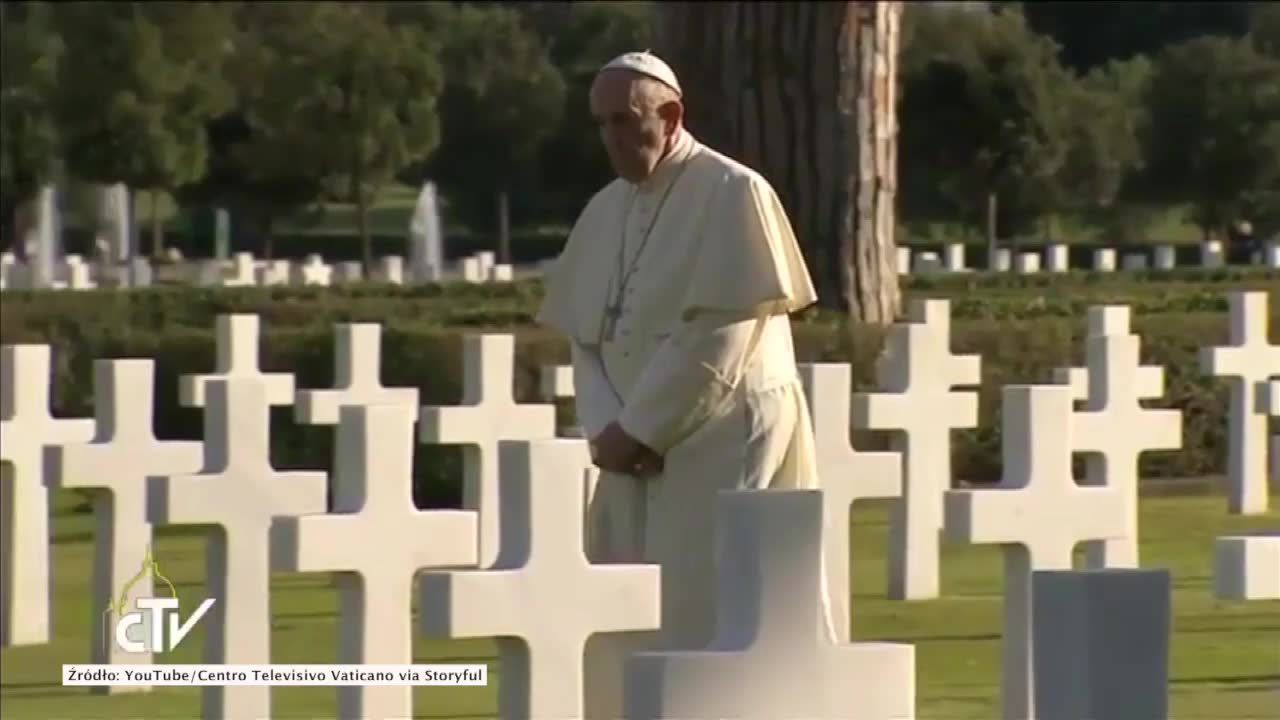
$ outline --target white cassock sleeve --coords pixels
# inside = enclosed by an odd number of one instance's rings
[[[619,424],[630,436],[659,454],[663,454],[694,432],[709,417],[715,413],[727,396],[735,390],[758,345],[761,332],[771,313],[759,310],[756,314],[744,311],[703,311],[684,323],[661,345],[630,394],[619,418]]]
[[[570,337],[571,354],[574,373],[576,415],[588,440],[595,438],[606,426],[618,419],[622,405],[606,375],[598,347],[583,345]]]

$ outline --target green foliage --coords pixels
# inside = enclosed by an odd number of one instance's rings
[[[1168,48],[1158,56],[1145,99],[1146,117],[1141,135],[1145,165],[1139,186],[1143,196],[1155,202],[1194,204],[1198,221],[1208,234],[1215,234],[1236,220],[1280,217],[1280,97],[1280,60],[1261,55],[1247,40],[1205,36]]]
[[[1257,3],[1251,18],[1249,38],[1257,51],[1273,58],[1280,58],[1280,4],[1272,2]]]
[[[1013,225],[1029,223],[1058,204],[1066,186],[1055,181],[1071,153],[1073,78],[1057,64],[1055,44],[1030,32],[1018,11],[993,13],[932,11],[912,12],[912,25],[902,53],[903,95],[900,155],[905,179],[903,204],[912,211],[941,206],[943,215],[958,216],[980,227],[984,221],[989,193],[997,194],[1003,216]]]
[[[222,74],[222,63],[230,51],[231,20],[228,8],[221,3],[163,2],[137,3],[62,2],[52,5],[52,14],[66,51],[59,68],[57,98],[68,170],[83,180],[106,183],[123,182],[136,189],[166,190],[199,177],[204,172],[207,154],[203,127],[210,118],[227,109],[233,101],[233,90]]]
[[[53,94],[56,87],[58,66],[63,54],[62,42],[50,26],[48,4],[35,2],[5,3],[0,31],[0,61],[3,69],[0,73],[0,215],[6,229],[12,228],[13,216],[19,204],[30,198],[41,185],[58,177],[61,167]]]

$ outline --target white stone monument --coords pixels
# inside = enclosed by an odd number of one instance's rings
[[[495,283],[508,283],[513,281],[514,277],[514,269],[512,265],[508,264],[496,264],[489,269],[488,280]]]
[[[262,373],[259,368],[259,337],[260,321],[257,315],[242,314],[218,315],[216,322],[216,369],[212,375],[185,375],[180,377],[179,400],[184,407],[204,407],[207,383],[212,379],[249,377],[262,381],[269,405],[291,405],[294,401],[294,376],[289,373]]]
[[[1013,265],[1012,256],[1012,251],[1006,248],[997,248],[993,257],[989,261],[992,269],[997,272],[1007,272],[1011,270]]]
[[[1116,268],[1116,251],[1111,248],[1101,248],[1094,251],[1094,270],[1100,272],[1113,272]]]
[[[1069,254],[1068,246],[1061,244],[1052,244],[1046,250],[1046,259],[1045,264],[1049,272],[1058,273],[1070,271]]]
[[[1224,266],[1225,262],[1225,257],[1222,242],[1217,240],[1210,240],[1202,244],[1201,249],[1201,263],[1204,268],[1220,268]]]
[[[379,282],[396,285],[404,285],[404,258],[400,256],[385,256],[380,259],[379,266],[376,273],[376,277]]]
[[[1217,538],[1215,545],[1214,576],[1214,593],[1219,599],[1231,601],[1280,600],[1280,529],[1274,532],[1260,532],[1255,534],[1224,536]]]
[[[896,254],[897,272],[901,275],[905,275],[910,274],[911,268],[911,260],[912,256],[911,249],[907,247],[896,247]]]
[[[951,430],[978,425],[978,397],[975,391],[954,392],[953,386],[978,386],[981,382],[980,356],[951,354],[949,304],[946,300],[915,301],[910,308],[911,322],[892,326],[878,370],[879,392],[854,395],[853,418],[854,427],[894,431],[893,446],[903,454],[905,491],[892,513],[889,567],[889,596],[895,599],[928,599],[940,596],[939,541],[943,523],[943,494],[951,485]]]
[[[1156,270],[1174,270],[1177,266],[1176,248],[1166,245],[1160,245],[1155,248],[1154,254]]]
[[[500,519],[498,442],[504,440],[538,440],[555,438],[556,429],[555,404],[518,404],[514,397],[514,338],[509,335],[469,335],[464,338],[462,363],[464,380],[462,404],[457,406],[422,407],[419,420],[420,442],[431,444],[464,444],[464,472],[463,507],[480,513],[479,562],[481,566],[493,565],[498,555]]]
[[[912,269],[913,274],[928,274],[942,271],[942,264],[937,254],[932,251],[921,251],[915,255],[913,268]]]
[[[44,481],[43,452],[44,446],[88,442],[94,437],[94,420],[54,418],[50,410],[51,354],[48,345],[6,345],[0,348],[0,528],[0,638],[0,647],[49,643],[51,631],[49,489]]]
[[[412,499],[415,402],[342,407],[335,452],[334,507],[332,514],[277,518],[271,531],[279,568],[293,572],[334,572],[339,596],[339,664],[413,664],[411,604],[415,574],[423,568],[475,566],[477,522],[475,512],[448,510],[418,511]],[[412,716],[412,686],[356,686],[338,688],[338,716],[342,718],[408,718]]]
[[[153,478],[149,490],[149,518],[154,525],[193,525],[216,526],[208,538],[206,566],[209,595],[216,601],[201,623],[205,631],[204,664],[271,664],[270,575],[274,568],[270,539],[274,518],[326,512],[327,478],[323,472],[278,472],[271,466],[268,385],[258,378],[244,376],[212,380],[207,384],[204,411],[205,458],[201,473]],[[202,687],[202,717],[206,720],[236,720],[271,717],[271,686],[238,685]]]
[[[461,259],[461,278],[464,282],[476,284],[483,283],[487,276],[479,258],[474,256]]]
[[[1017,255],[1017,261],[1016,272],[1023,274],[1032,274],[1039,273],[1041,269],[1041,258],[1040,254],[1033,252],[1025,252]]]
[[[230,275],[221,278],[221,285],[225,287],[245,287],[255,285],[256,275],[256,263],[253,254],[248,252],[236,252],[233,258],[232,271]]]
[[[945,246],[945,266],[948,272],[965,272],[967,269],[965,255],[965,245],[962,243],[951,243]]]
[[[422,186],[410,223],[410,241],[409,272],[412,282],[420,284],[437,281],[439,270],[443,265],[443,237],[437,193],[434,183],[428,182]]]
[[[1125,255],[1123,261],[1123,266],[1124,270],[1133,272],[1136,271],[1144,271],[1148,269],[1148,263],[1147,256],[1143,253],[1130,253]]]
[[[520,718],[582,718],[585,704],[584,659],[588,638],[594,635],[658,629],[660,621],[660,567],[656,565],[590,564],[584,552],[586,477],[591,465],[585,440],[553,439],[530,442],[503,441],[500,448],[503,509],[501,554],[485,570],[424,573],[421,583],[420,614],[423,629],[427,636],[457,638],[496,637],[502,665],[498,715],[505,720]]]
[[[1069,386],[1004,386],[1002,396],[1002,441],[1004,476],[993,489],[947,491],[946,499],[946,531],[953,539],[972,544],[997,544],[1003,547],[1005,560],[1004,619],[1002,638],[1002,717],[1006,720],[1025,720],[1036,716],[1033,695],[1031,625],[1031,573],[1035,570],[1071,570],[1074,549],[1079,542],[1123,537],[1126,527],[1125,507],[1118,487],[1079,487],[1072,476],[1072,398]]]
[[[1171,627],[1171,579],[1168,570],[1035,571],[1032,577],[1035,698],[1036,720],[1168,720],[1169,658]]]
[[[844,643],[828,636],[821,618],[821,576],[824,514],[822,491],[721,491],[716,516],[717,627],[714,640],[705,650],[644,652],[633,655],[626,668],[626,717],[630,720],[729,718],[737,720],[777,720],[784,717],[808,720],[896,720],[915,717],[915,649],[912,645],[885,643]]]
[[[324,262],[322,257],[317,254],[310,254],[305,263],[297,267],[298,279],[301,285],[312,286],[328,286],[332,283],[333,268]]]
[[[1071,378],[1073,399],[1085,401],[1084,409],[1072,415],[1073,451],[1088,453],[1084,485],[1119,488],[1126,509],[1127,527],[1124,537],[1085,543],[1087,563],[1090,568],[1139,568],[1138,498],[1139,494],[1139,456],[1146,450],[1177,450],[1182,446],[1181,410],[1143,408],[1141,400],[1160,398],[1164,393],[1163,367],[1140,365],[1140,338],[1129,333],[1129,309],[1124,306],[1090,307],[1088,316],[1089,332],[1086,341],[1086,371]],[[1061,383],[1069,373],[1059,370],[1057,378]]]
[[[338,423],[341,406],[399,405],[417,410],[419,398],[418,388],[388,388],[381,385],[381,325],[374,323],[335,325],[335,350],[334,354],[335,388],[331,390],[300,390],[296,393],[295,418],[299,423],[333,425]]]
[[[851,368],[847,363],[835,364],[801,364],[799,369],[811,414],[820,483],[823,493],[823,548],[832,618],[839,640],[851,640],[850,524],[852,504],[863,499],[902,497],[902,458],[894,452],[859,452],[850,443],[852,383]]]
[[[147,485],[149,477],[199,472],[203,464],[203,445],[195,441],[159,441],[154,434],[154,361],[147,359],[97,360],[94,364],[94,403],[97,428],[91,443],[50,446],[46,451],[47,482],[51,487],[86,489],[92,493],[96,525],[91,593],[92,620],[89,636],[91,662],[101,664],[151,664],[151,652],[125,653],[114,641],[114,628],[122,613],[137,612],[136,599],[153,597],[153,578],[145,570],[153,531],[147,519]],[[135,692],[148,690],[148,686],[103,686],[109,692]],[[136,641],[150,631],[146,613]]]
[[[1267,293],[1238,291],[1230,294],[1230,340],[1227,346],[1202,348],[1200,352],[1201,370],[1208,375],[1229,378],[1231,394],[1228,427],[1228,504],[1230,513],[1248,515],[1265,513],[1268,506],[1267,479],[1267,415],[1258,411],[1256,400],[1257,387],[1271,377],[1280,375],[1280,345],[1269,344],[1267,322],[1268,312]]]

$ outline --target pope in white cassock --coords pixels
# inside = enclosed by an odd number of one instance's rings
[[[593,501],[588,553],[594,562],[654,562],[662,567],[662,625],[659,646],[695,650],[709,644],[715,632],[715,506],[718,490],[818,487],[811,419],[797,369],[788,314],[818,300],[795,236],[775,191],[759,173],[704,145],[684,129],[680,86],[669,66],[648,52],[623,54],[598,72],[589,101],[617,178],[592,197],[578,219],[558,261],[549,273],[538,321],[563,333],[571,343],[578,417],[602,475]]]

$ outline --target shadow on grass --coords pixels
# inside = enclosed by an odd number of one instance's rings
[[[1280,681],[1280,674],[1271,674],[1267,675],[1256,675],[1222,676],[1187,679],[1171,679],[1170,686],[1181,686],[1186,685],[1190,686],[1216,684],[1225,685],[1235,685],[1256,684],[1263,686],[1256,689],[1270,689],[1266,685]]]

